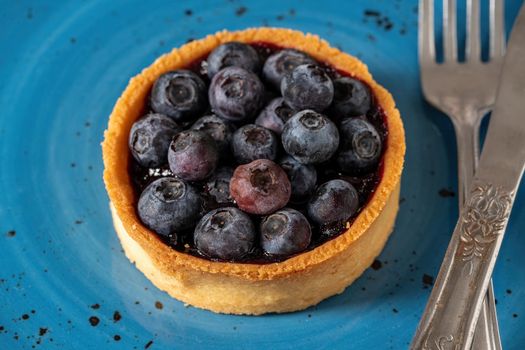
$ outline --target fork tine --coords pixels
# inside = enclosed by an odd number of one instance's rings
[[[466,49],[466,59],[470,61],[480,61],[480,0],[467,0],[467,26]]]
[[[419,55],[420,63],[428,64],[435,62],[435,50],[434,27],[434,0],[419,0],[419,21],[418,25]]]
[[[444,57],[445,61],[456,61],[457,57],[457,42],[456,7],[456,0],[443,0],[443,30],[444,52]]]
[[[504,0],[490,0],[490,58],[502,57],[505,52],[505,48],[506,44],[504,26]]]

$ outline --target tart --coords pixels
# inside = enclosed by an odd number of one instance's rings
[[[405,145],[403,125],[391,94],[375,82],[364,64],[356,58],[331,47],[317,36],[287,29],[267,28],[256,28],[233,32],[223,31],[186,44],[158,58],[154,63],[132,79],[118,100],[111,114],[103,143],[104,180],[109,197],[113,223],[126,255],[153,284],[173,297],[187,304],[220,313],[257,315],[272,312],[281,313],[304,309],[341,292],[363,273],[380,253],[392,231],[399,206],[400,182],[404,159]],[[326,225],[321,233],[315,231],[307,249],[284,256],[268,254],[271,250],[252,250],[242,259],[202,254],[192,244],[170,241],[171,235],[151,229],[137,211],[138,193],[136,177],[144,174],[133,170],[135,162],[129,151],[128,143],[132,127],[148,110],[148,100],[153,86],[162,74],[183,69],[194,69],[197,62],[200,68],[210,53],[219,46],[229,42],[244,43],[270,53],[284,49],[294,49],[309,55],[331,74],[349,76],[363,83],[370,91],[383,129],[381,159],[369,176],[356,175],[345,179],[357,179],[361,185],[372,179],[373,187],[368,186],[365,200],[360,199],[359,209],[352,209],[357,214],[335,226]],[[246,207],[238,206],[254,215],[268,215],[281,207],[267,209],[264,200],[258,200]],[[240,183],[246,167],[265,166],[272,168],[270,160],[255,160],[256,165],[243,165],[234,171],[235,183]],[[313,207],[309,220],[317,221],[322,214],[311,200],[308,205]],[[317,169],[340,174],[323,159]],[[287,192],[286,177],[275,185],[283,192]],[[210,174],[203,166],[199,180]],[[233,180],[229,186],[241,198]],[[293,153],[293,147],[283,142],[284,149]],[[180,171],[179,176],[195,181],[185,173]],[[321,146],[321,151],[333,146],[328,143]],[[178,165],[185,160],[173,156]],[[202,215],[193,221],[193,228],[201,219]],[[282,95],[294,102],[294,96]],[[299,71],[297,80],[305,76]],[[264,218],[261,223],[255,227],[264,227]],[[300,155],[296,152],[296,158],[303,161]],[[332,108],[320,105],[319,109]],[[211,158],[222,155],[215,153]],[[265,83],[271,85],[269,78]]]

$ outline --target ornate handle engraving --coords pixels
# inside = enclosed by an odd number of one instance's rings
[[[475,258],[481,259],[485,253],[487,246],[495,240],[497,236],[503,229],[510,212],[512,202],[510,193],[504,191],[500,188],[497,188],[490,184],[475,187],[470,196],[469,200],[461,217],[461,246],[459,252],[461,253],[463,261],[470,261]]]
[[[410,349],[437,350],[465,350],[469,349],[478,316],[494,264],[508,220],[514,198],[514,193],[488,183],[477,182],[471,189],[459,219],[424,314],[413,342]]]

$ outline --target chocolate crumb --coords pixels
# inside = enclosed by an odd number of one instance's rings
[[[140,303],[140,301],[135,301],[135,305],[139,305]]]
[[[513,316],[513,318],[517,318],[519,316],[515,313],[511,316]]]
[[[114,337],[113,337],[115,341],[120,341],[121,340],[121,336],[117,334],[118,335],[114,335]]]
[[[392,309],[393,313],[398,313],[398,310],[395,308]]]
[[[90,316],[92,317],[89,317],[89,323],[94,327],[98,325],[100,321],[98,317],[94,316]]]
[[[163,305],[160,301],[156,301],[155,303],[155,307],[160,310],[163,309]]]
[[[235,12],[236,17],[237,16],[241,16],[243,15],[247,12],[247,8],[243,6],[242,6],[238,8],[237,8]]]
[[[29,315],[28,314],[24,314],[20,317],[24,320],[25,320],[29,319]]]
[[[113,318],[114,322],[117,322],[121,320],[122,318],[121,313],[120,315],[119,311],[115,311],[113,315]]]
[[[4,326],[0,326],[0,331],[4,331],[5,327],[4,329]]]
[[[47,333],[48,329],[46,328],[39,328],[39,335],[42,336],[43,336]]]
[[[186,9],[184,13],[185,13],[186,16],[191,16],[193,15],[193,11],[190,9]]]
[[[429,286],[433,285],[434,279],[432,276],[425,274],[423,274],[422,281],[425,285]]]
[[[455,192],[451,190],[446,188],[443,188],[438,191],[439,195],[444,198],[448,198],[455,197]]]
[[[508,289],[507,288],[506,293],[510,295],[511,293],[512,295],[512,290]]]
[[[278,15],[277,17],[276,15],[276,20],[280,21],[284,20],[284,16],[282,15]]]
[[[144,349],[148,349],[153,343],[153,341],[151,340],[145,345]]]
[[[373,270],[378,270],[382,268],[382,264],[381,261],[380,261],[376,259],[376,261],[375,259],[371,266]]]
[[[380,16],[380,12],[375,10],[365,10],[364,13],[365,16],[370,17],[378,17]]]
[[[308,314],[307,317],[310,318],[313,316],[310,314]]]
[[[82,224],[84,222],[81,220],[75,220],[75,224],[78,225]]]
[[[97,303],[94,304],[90,306],[92,309],[96,310],[100,308],[100,305]]]
[[[6,233],[7,237],[14,237],[16,235],[16,231],[14,230],[10,230]]]

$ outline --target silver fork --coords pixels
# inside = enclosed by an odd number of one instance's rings
[[[434,0],[419,0],[419,62],[423,93],[428,102],[449,116],[454,126],[457,144],[458,172],[458,192],[460,209],[465,199],[465,192],[469,187],[478,163],[479,153],[479,126],[482,118],[491,108],[495,101],[498,80],[505,50],[504,13],[504,0],[490,0],[490,61],[481,62],[480,25],[480,0],[467,0],[467,16],[465,62],[457,62],[457,43],[456,0],[443,0],[443,37],[444,63],[437,63],[435,55],[434,24]],[[491,281],[476,328],[472,349],[476,350],[501,349],[492,283]],[[424,348],[441,350],[446,348],[447,338],[442,341],[428,344]],[[437,308],[439,305],[427,306],[426,314],[429,307]]]

